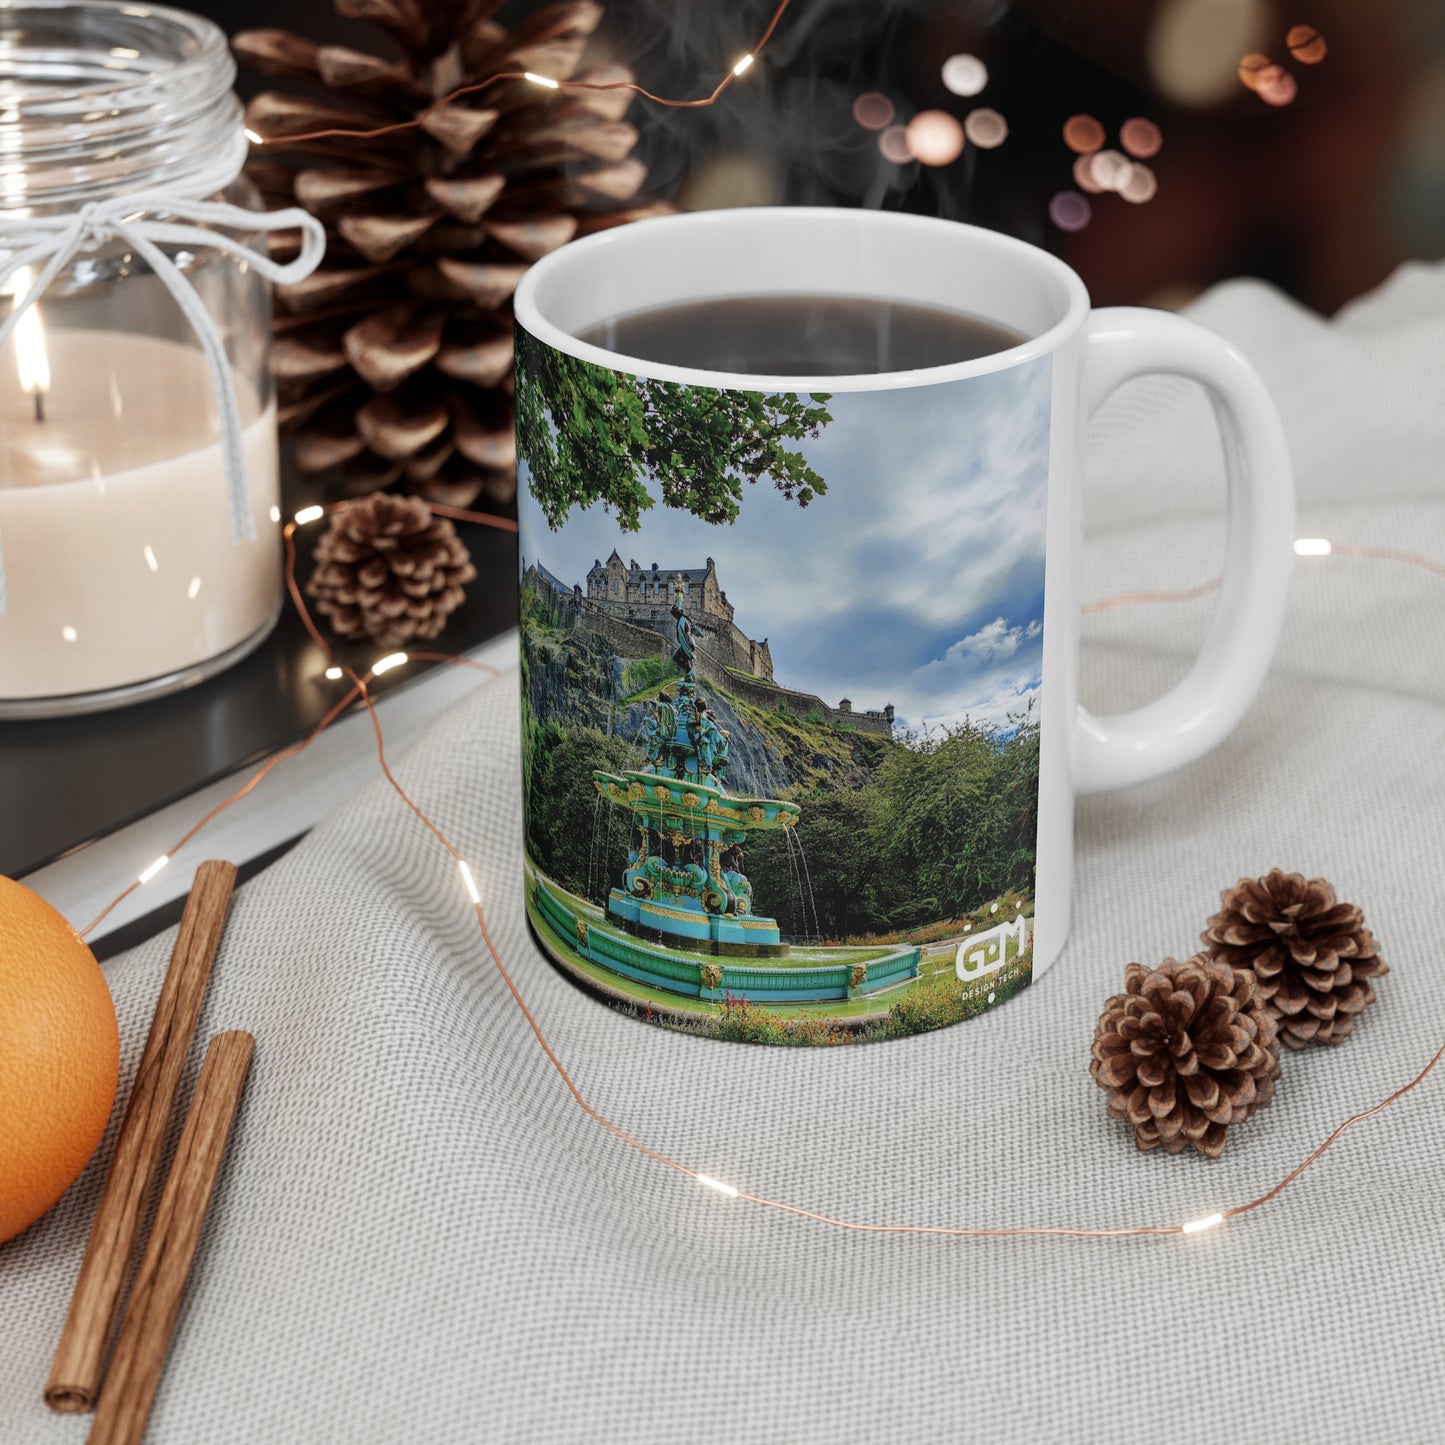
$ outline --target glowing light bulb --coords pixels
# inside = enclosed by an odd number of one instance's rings
[[[1131,156],[1137,159],[1150,159],[1162,148],[1162,135],[1156,123],[1142,117],[1135,117],[1124,121],[1120,128],[1120,139],[1123,149]]]
[[[1329,555],[1332,550],[1332,543],[1326,538],[1299,538],[1294,543],[1294,551],[1297,556],[1318,556]]]
[[[1197,1233],[1214,1227],[1222,1223],[1224,1219],[1223,1214],[1217,1212],[1205,1217],[1185,1223],[1181,1227],[1181,1232],[1185,1234]]]
[[[279,523],[281,520],[281,512],[279,507],[273,504],[269,510],[269,516],[272,523]]]
[[[732,69],[733,76],[741,76],[753,63],[754,59],[753,54],[749,53],[742,56],[735,64]]]
[[[1103,125],[1094,117],[1087,114],[1079,114],[1071,117],[1064,123],[1063,136],[1066,145],[1078,155],[1092,154],[1103,146],[1106,135]]]
[[[852,107],[852,114],[855,121],[859,126],[872,131],[881,131],[893,121],[895,114],[895,107],[891,99],[879,92],[866,92],[856,98]]]
[[[964,133],[970,143],[981,149],[992,149],[1002,145],[1008,134],[1008,126],[1004,117],[993,108],[983,107],[971,111],[964,119]]]
[[[339,680],[343,675],[343,671],[341,667],[337,666],[331,666],[326,669],[324,675],[327,680]]]
[[[255,145],[261,145],[265,144],[265,138],[249,127],[243,127],[243,133],[249,142]]]
[[[297,525],[305,525],[324,516],[324,510],[322,506],[314,504],[303,508],[295,514],[294,520]]]
[[[138,882],[143,885],[152,880],[169,862],[169,855],[163,854],[138,875]]]
[[[958,158],[965,146],[965,133],[962,125],[953,115],[941,110],[926,110],[914,116],[905,129],[905,144],[911,156],[927,166],[938,167],[948,165]]]
[[[697,1173],[695,1177],[698,1183],[723,1194],[728,1197],[738,1197],[739,1193],[738,1188],[701,1173]]]
[[[481,896],[469,867],[466,861],[459,859],[458,863],[462,877],[471,899],[474,904],[480,904]]]
[[[404,652],[397,652],[383,657],[373,664],[372,671],[373,676],[379,676],[386,672],[406,663],[409,656]]]
[[[905,127],[898,125],[889,125],[880,133],[878,143],[880,152],[887,160],[896,164],[906,164],[913,159],[906,137]]]
[[[560,89],[559,82],[551,78],[527,71],[523,73],[526,80],[545,88]]]
[[[941,78],[945,88],[956,95],[971,97],[982,91],[988,83],[988,71],[983,61],[970,54],[956,54],[946,59],[941,69]]]
[[[1325,38],[1313,26],[1302,24],[1291,27],[1286,36],[1286,43],[1294,59],[1304,64],[1315,64],[1323,60],[1328,52]]]

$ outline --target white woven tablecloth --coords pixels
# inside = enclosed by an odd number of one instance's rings
[[[212,1442],[713,1441],[1416,1441],[1445,1439],[1445,1073],[1351,1135],[1275,1205],[1191,1240],[978,1241],[848,1235],[723,1199],[628,1150],[582,1115],[538,1050],[484,953],[455,867],[379,782],[238,895],[203,1017],[203,1033],[245,1026],[259,1038],[251,1082],[147,1438],[196,1445]],[[606,1012],[543,963],[522,923],[515,677],[494,682],[438,722],[398,773],[474,863],[502,950],[582,1088],[627,1130],[695,1167],[757,1191],[859,1219],[982,1224],[1179,1222],[1256,1195],[1352,1113],[1417,1071],[1445,1036],[1440,907],[1445,856],[1445,582],[1404,564],[1334,557],[1300,561],[1277,664],[1257,706],[1225,747],[1175,778],[1080,805],[1074,930],[1063,958],[1035,988],[988,1016],[936,1034],[860,1048],[813,1051],[736,1046],[665,1034]],[[1276,1104],[1234,1135],[1222,1161],[1138,1155],[1085,1070],[1095,1017],[1129,960],[1188,955],[1222,885],[1277,864],[1327,876],[1364,909],[1393,968],[1351,1042],[1288,1059]],[[1279,399],[1297,456],[1302,533],[1445,556],[1445,269],[1413,267],[1330,324],[1250,282],[1217,288],[1194,311],[1255,360]],[[1205,403],[1181,384],[1151,380],[1122,392],[1092,432],[1087,596],[1193,585],[1214,573],[1221,547],[1221,470]],[[88,1421],[46,1413],[40,1391],[96,1199],[110,1137],[82,1181],[46,1219],[0,1251],[0,1442],[81,1442]],[[1102,612],[1087,625],[1085,701],[1114,709],[1157,692],[1184,669],[1207,619],[1207,602]],[[123,1100],[169,951],[166,934],[107,966],[121,1022]]]

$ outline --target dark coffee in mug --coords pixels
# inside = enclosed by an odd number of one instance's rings
[[[615,353],[647,361],[736,374],[805,376],[870,374],[913,370],[974,360],[1017,346],[1025,339],[1021,334],[982,318],[954,310],[871,297],[796,294],[724,297],[647,309],[608,319],[579,332],[579,339]]]

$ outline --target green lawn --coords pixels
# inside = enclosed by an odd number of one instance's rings
[[[653,987],[621,977],[577,952],[544,921],[534,904],[535,871],[529,862],[524,865],[527,879],[526,907],[533,926],[572,971],[605,996],[626,1005],[651,1006],[659,1012],[694,1018],[719,1015],[724,1011],[720,1004]],[[953,975],[955,950],[952,946],[925,950],[918,978],[863,998],[795,1004],[769,1003],[761,1006],[780,1018],[818,1018],[845,1021],[865,1021],[886,1019],[889,1009],[911,991],[941,976]],[[813,965],[845,955],[848,961],[862,961],[891,952],[892,947],[825,950],[798,948],[790,959],[768,960],[773,965]],[[549,886],[578,911],[607,927],[603,909],[563,889],[549,878]],[[990,992],[990,980],[982,980],[970,993]],[[1003,976],[1011,980],[1018,972],[1012,959]],[[709,955],[705,961],[719,961]]]

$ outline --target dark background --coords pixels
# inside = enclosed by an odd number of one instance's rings
[[[652,174],[647,190],[690,208],[774,202],[867,205],[951,216],[1009,232],[1060,253],[1082,273],[1097,303],[1180,304],[1216,279],[1243,274],[1265,277],[1326,314],[1382,280],[1402,259],[1445,253],[1445,4],[1432,0],[793,0],[761,62],[713,108],[680,112],[637,101],[629,114]],[[760,35],[776,0],[608,0],[597,43],[662,95],[701,95]],[[1163,133],[1154,200],[1135,206],[1112,194],[1093,198],[1093,220],[1078,234],[1062,232],[1049,221],[1049,198],[1074,186],[1062,122],[1079,111],[1098,117],[1116,146],[1119,123],[1136,114],[1155,121]],[[876,136],[853,122],[852,101],[865,90],[889,95],[902,122],[921,109],[943,108],[962,119],[973,106],[990,105],[1009,121],[1010,138],[996,151],[969,147],[949,166],[894,165],[879,154]],[[190,0],[226,28],[283,26],[320,39],[385,54],[387,41],[371,26],[337,17],[328,0]],[[1237,59],[1260,50],[1292,71],[1299,93],[1287,107],[1272,107],[1238,82]],[[961,51],[979,56],[989,66],[990,84],[976,99],[950,95],[939,76],[944,59]],[[1291,59],[1284,36],[1299,23],[1316,27],[1328,46],[1323,62],[1307,66]],[[497,11],[503,23],[542,7],[516,2]],[[240,88],[249,95],[261,84],[243,73]]]

